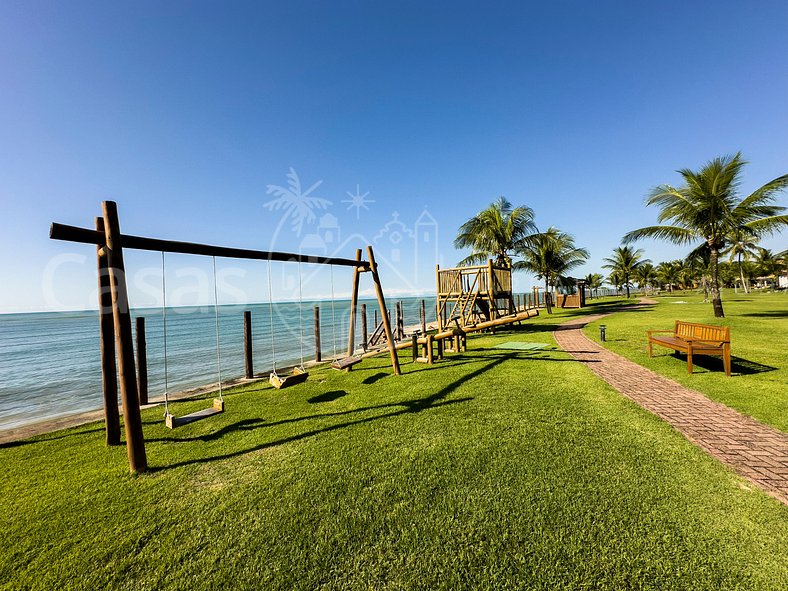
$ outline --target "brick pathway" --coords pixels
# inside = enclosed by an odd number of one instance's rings
[[[758,486],[788,505],[788,435],[761,423],[709,398],[605,349],[585,336],[580,329],[588,323],[608,314],[588,316],[565,323],[553,335],[562,348],[625,396],[669,423],[691,441]]]

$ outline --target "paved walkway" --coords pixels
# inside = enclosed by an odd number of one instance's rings
[[[761,423],[709,398],[605,349],[585,336],[581,330],[583,326],[608,314],[588,316],[565,323],[553,335],[562,348],[625,396],[669,423],[691,441],[755,484],[788,505],[788,435]],[[653,303],[643,299],[642,304]]]

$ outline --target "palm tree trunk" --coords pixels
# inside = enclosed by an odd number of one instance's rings
[[[625,276],[626,296],[628,300],[630,297],[630,287],[629,276]]]
[[[749,293],[747,284],[745,282],[741,254],[740,252],[738,255],[738,261],[740,272],[740,277],[745,294]]]
[[[711,276],[711,287],[712,301],[714,312],[714,316],[717,318],[722,318],[725,316],[722,304],[718,273],[718,262],[719,252],[717,248],[713,247],[711,249],[710,264]]]

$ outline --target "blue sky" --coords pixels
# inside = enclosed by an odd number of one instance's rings
[[[90,307],[96,274],[92,248],[49,241],[47,234],[50,221],[90,226],[103,198],[118,201],[124,232],[255,248],[300,249],[306,235],[321,235],[319,216],[327,212],[336,218],[345,257],[360,240],[373,241],[385,258],[384,287],[393,294],[433,289],[435,260],[450,265],[463,256],[451,246],[458,225],[500,195],[534,208],[539,228],[556,225],[592,251],[590,263],[575,273],[595,272],[626,231],[655,222],[656,213],[643,206],[644,195],[657,183],[678,183],[677,168],[699,166],[714,156],[741,150],[747,159],[743,192],[788,172],[788,5],[784,2],[514,2],[510,3],[236,2],[2,2],[0,9],[0,272],[5,281],[0,311]],[[281,212],[266,210],[268,185],[286,185],[291,167],[306,188],[321,180],[313,195],[332,202],[299,236],[286,226],[275,235]],[[229,275],[222,302],[266,299],[266,266],[219,260],[219,268]],[[173,256],[166,269],[172,289],[193,287],[194,302],[204,301],[211,262]],[[131,287],[134,305],[156,305],[158,255],[129,254],[129,272],[148,273]],[[425,209],[437,220],[436,244],[418,247],[414,224]],[[654,262],[683,256],[686,250],[650,241],[640,245]],[[322,270],[307,282],[307,297],[327,296],[331,279]],[[275,298],[292,296],[287,270],[274,268]],[[357,212],[341,202],[357,189],[375,202]],[[402,223],[396,248],[389,241],[395,212]],[[764,243],[780,251],[788,246],[788,233]],[[336,292],[347,291],[348,273],[337,269]],[[516,281],[521,290],[536,281],[524,275]]]

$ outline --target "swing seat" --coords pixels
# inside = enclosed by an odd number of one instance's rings
[[[363,360],[360,356],[352,356],[336,360],[332,362],[331,367],[338,370],[349,369]]]
[[[188,414],[181,417],[177,417],[171,414],[165,415],[165,425],[171,429],[222,413],[224,410],[224,401],[219,399],[214,399],[211,407]]]
[[[276,389],[280,389],[305,382],[308,377],[308,373],[303,367],[294,367],[291,374],[284,376],[280,376],[273,372],[270,375],[269,381]]]

